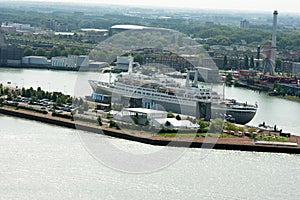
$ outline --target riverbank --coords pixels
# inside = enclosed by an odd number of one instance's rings
[[[38,69],[53,70],[70,71],[78,71],[79,69],[78,67],[74,68],[68,67],[58,67],[57,65],[57,67],[49,65],[42,66],[40,65],[34,65],[30,64],[32,65],[0,65],[0,68],[6,68],[23,69]]]
[[[290,140],[299,144],[295,147],[289,146],[261,145],[255,144],[253,140],[247,137],[231,138],[224,138],[202,137],[165,137],[161,136],[138,133],[131,132],[109,128],[104,126],[99,126],[78,121],[73,121],[66,119],[38,113],[34,113],[29,111],[21,110],[17,110],[12,108],[0,107],[0,113],[2,114],[33,120],[74,129],[76,129],[109,136],[132,141],[139,142],[146,144],[160,146],[184,147],[187,148],[204,148],[213,149],[232,150],[247,151],[266,152],[283,153],[296,154],[300,154],[300,149],[299,145],[300,137],[296,136],[292,136]]]
[[[287,100],[294,102],[296,102],[300,103],[300,98],[293,96],[285,95],[287,96],[274,96],[276,97]]]
[[[62,67],[58,66],[44,65],[46,66],[36,65],[31,64],[29,65],[0,65],[0,68],[4,68],[19,69],[38,69],[49,70],[66,71],[72,71],[76,72],[80,71],[85,72],[89,71],[92,72],[99,72],[100,70],[101,69],[96,69],[85,67]]]
[[[300,98],[296,96],[292,96],[287,94],[283,95],[277,94],[273,92],[273,88],[267,87],[269,86],[257,85],[251,85],[237,81],[233,84],[232,84],[234,87],[245,88],[249,90],[252,90],[264,93],[272,97],[279,98],[295,102],[300,102]]]

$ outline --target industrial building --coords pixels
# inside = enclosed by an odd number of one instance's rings
[[[245,28],[249,28],[250,22],[249,24],[249,20],[248,22],[245,18],[245,20],[242,20],[240,23],[240,28],[245,29]]]
[[[109,67],[109,64],[105,62],[100,62],[90,61],[89,65],[89,69],[92,69],[90,70],[95,69],[96,70],[97,69],[106,68],[104,67]]]
[[[115,69],[119,70],[126,71],[128,70],[130,62],[131,63],[133,63],[134,59],[132,56],[118,56],[117,59],[116,65]]]
[[[60,67],[77,68],[83,67],[85,68],[89,67],[89,56],[85,55],[79,55],[81,56],[73,55],[68,55],[68,57],[63,56],[53,57],[52,56],[51,62],[51,66],[54,67]]]
[[[67,67],[67,57],[61,56],[57,56],[59,57],[52,57],[51,60],[51,66],[54,67]]]
[[[12,46],[8,45],[10,46],[0,46],[0,65],[3,66],[9,66],[20,65],[22,60],[23,54],[23,49],[19,47],[11,45]]]
[[[22,64],[27,65],[50,65],[50,61],[48,61],[46,57],[42,56],[26,56],[22,58]]]
[[[196,68],[198,71],[200,75],[204,82],[210,83],[214,83],[219,82],[219,72],[218,68],[199,67],[196,67]]]

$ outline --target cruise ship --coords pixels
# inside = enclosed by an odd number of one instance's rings
[[[213,92],[211,88],[198,84],[198,73],[195,72],[194,81],[190,81],[190,75],[191,71],[189,71],[186,79],[185,84],[183,84],[175,79],[162,74],[154,74],[150,76],[139,73],[133,73],[130,66],[128,72],[122,73],[112,82],[111,81],[107,82],[90,80],[89,82],[93,90],[93,100],[101,99],[105,95],[111,96],[111,104],[121,104],[126,107],[130,107],[132,102],[128,100],[124,103],[123,98],[132,98],[136,100],[140,100],[140,106],[146,108],[169,111],[181,114],[209,119],[221,117],[239,124],[245,124],[252,120],[256,113],[257,107],[256,105],[247,105],[247,103],[240,103],[234,100],[224,100],[215,92]]]

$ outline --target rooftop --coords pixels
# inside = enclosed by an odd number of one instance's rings
[[[151,114],[155,113],[157,114],[159,113],[164,114],[168,113],[165,111],[157,110],[142,108],[127,108],[124,110],[137,113],[147,114]]]
[[[119,29],[134,30],[140,30],[148,28],[148,27],[136,25],[115,25],[110,28],[115,29]]]

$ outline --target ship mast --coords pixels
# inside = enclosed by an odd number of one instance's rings
[[[190,82],[189,84],[190,79],[189,81],[190,77],[190,71],[188,69],[186,80],[186,85],[185,83],[186,87],[190,87]]]
[[[223,100],[225,100],[225,82],[224,80],[223,87]]]
[[[111,84],[111,81],[112,75],[110,70],[109,75],[109,84]]]
[[[198,70],[195,71],[193,86],[195,87],[198,87]]]
[[[129,64],[128,71],[129,75],[131,75],[133,70],[133,59],[131,55],[127,58],[129,59]]]

